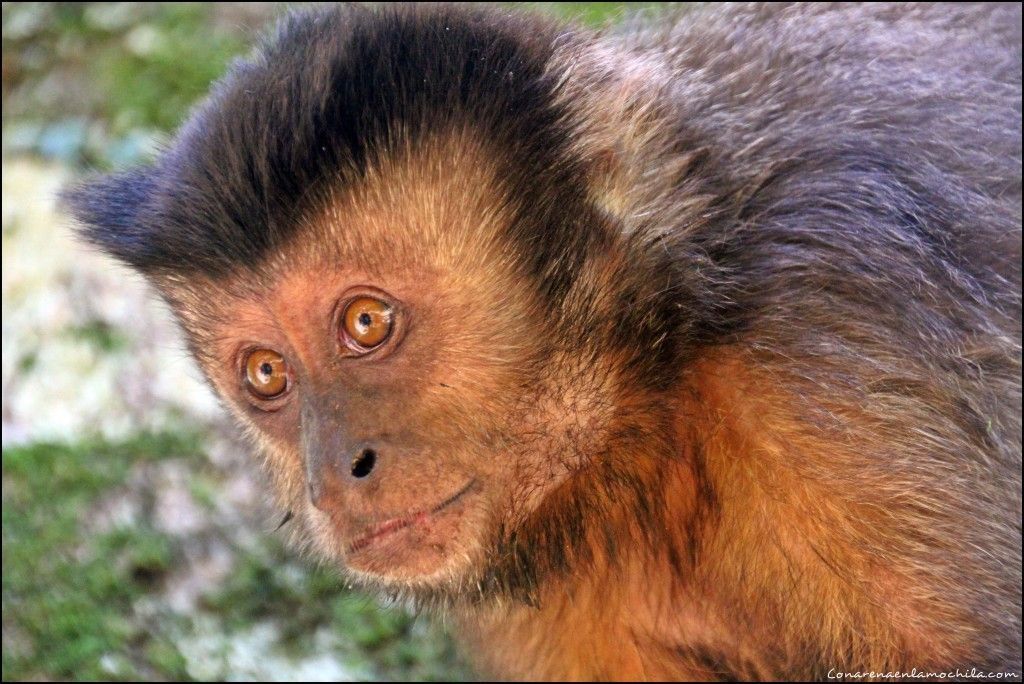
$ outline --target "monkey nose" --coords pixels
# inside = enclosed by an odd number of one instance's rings
[[[361,490],[363,495],[369,495],[376,487],[374,473],[379,470],[379,461],[380,457],[378,449],[364,443],[351,451],[351,457],[342,456],[331,459],[317,459],[321,461],[308,474],[308,488],[310,500],[314,507],[329,512],[355,493],[354,489]]]
[[[368,477],[372,472],[376,464],[377,458],[377,454],[374,449],[367,447],[358,452],[357,456],[352,460],[350,472],[351,476],[356,479],[362,479]]]

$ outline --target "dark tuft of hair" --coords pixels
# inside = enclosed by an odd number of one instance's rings
[[[521,168],[510,170],[509,183],[541,180],[564,169],[561,154],[566,138],[545,70],[553,45],[554,27],[540,19],[482,9],[402,6],[370,9],[348,6],[302,11],[283,18],[275,34],[249,58],[238,61],[186,123],[172,144],[153,166],[86,181],[64,193],[65,204],[82,225],[84,238],[141,271],[196,271],[216,275],[250,262],[287,240],[295,229],[293,218],[326,180],[343,184],[356,181],[380,154],[410,145],[441,127],[467,125],[506,150]],[[566,179],[550,178],[549,187]]]

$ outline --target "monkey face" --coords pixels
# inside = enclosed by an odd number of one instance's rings
[[[581,348],[567,348],[558,314],[543,302],[534,280],[524,276],[503,237],[509,219],[493,201],[500,196],[487,158],[470,144],[445,143],[406,159],[382,163],[374,178],[347,192],[327,192],[301,220],[303,238],[260,263],[202,283],[167,282],[163,287],[181,315],[204,369],[222,396],[265,446],[282,501],[304,523],[318,547],[363,579],[402,586],[460,584],[475,578],[502,553],[503,537],[522,523],[536,506],[597,444],[612,407],[609,372],[588,362],[585,381],[570,360]],[[445,162],[430,156],[447,149]],[[450,158],[450,149],[464,150],[458,158]]]

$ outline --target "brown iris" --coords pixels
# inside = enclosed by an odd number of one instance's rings
[[[249,390],[257,397],[263,399],[268,399],[276,397],[284,393],[288,386],[288,374],[286,360],[278,353],[269,349],[258,349],[251,352],[246,359],[245,368],[245,375]]]
[[[349,302],[344,312],[342,323],[344,336],[349,345],[364,350],[369,350],[383,343],[391,333],[392,327],[392,309],[389,304],[373,297],[361,296]]]

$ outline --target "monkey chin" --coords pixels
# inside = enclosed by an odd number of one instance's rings
[[[434,588],[455,582],[466,572],[473,556],[471,549],[478,545],[472,531],[481,528],[476,481],[471,481],[455,493],[434,506],[404,515],[383,520],[363,527],[342,544],[342,562],[348,572],[362,583],[386,589],[392,586]]]

